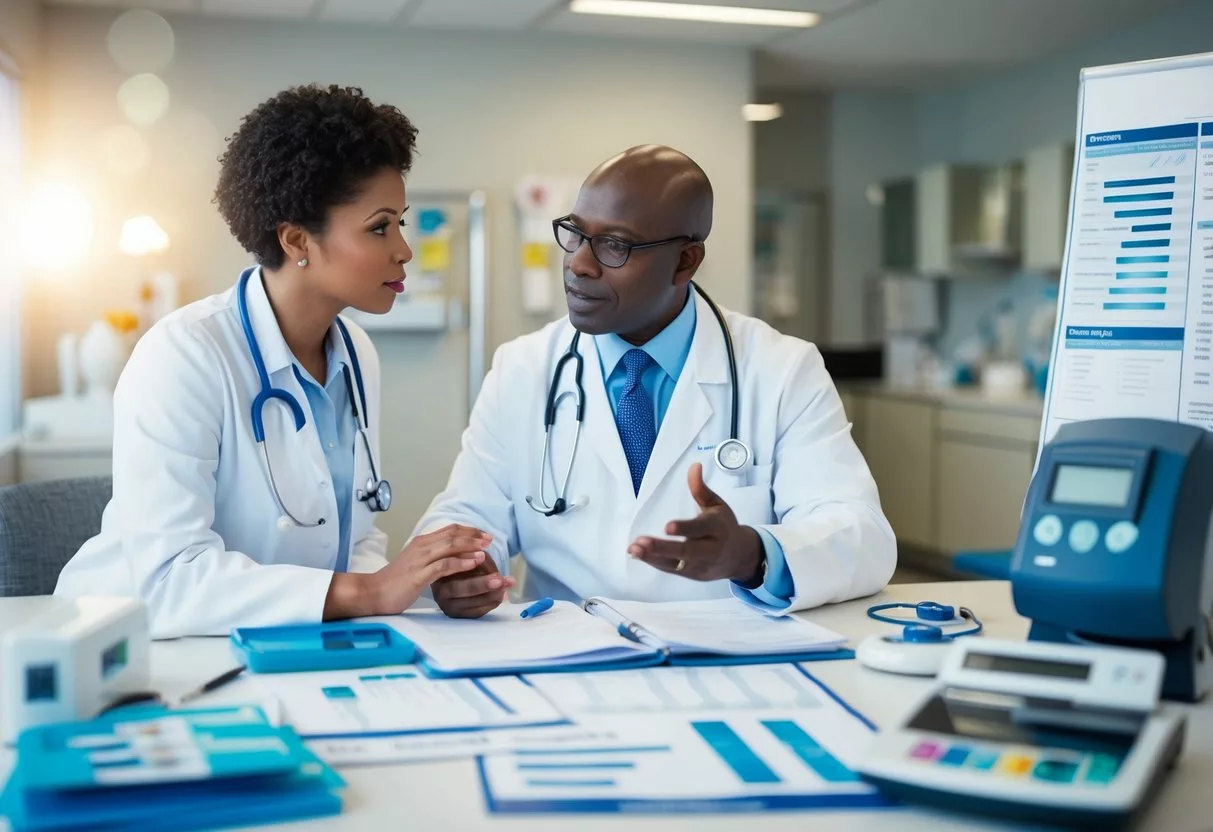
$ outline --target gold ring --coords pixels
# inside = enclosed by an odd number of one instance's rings
[[[684,559],[679,559],[675,567],[675,572],[680,572],[684,569],[686,564]]]

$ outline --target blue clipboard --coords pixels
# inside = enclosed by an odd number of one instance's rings
[[[344,670],[414,663],[418,650],[413,642],[385,623],[345,622],[253,628],[236,628],[231,631],[230,642],[236,656],[251,672],[262,673]]]

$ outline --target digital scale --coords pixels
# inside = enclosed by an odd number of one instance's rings
[[[856,770],[888,796],[951,809],[1067,825],[1122,826],[1144,807],[1180,753],[1186,724],[1183,714],[1158,710],[1165,661],[1157,651],[1033,642],[1024,643],[985,639],[957,639],[945,660],[934,688],[911,708],[901,722],[879,733]]]

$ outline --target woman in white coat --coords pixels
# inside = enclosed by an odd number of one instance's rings
[[[389,564],[385,557],[386,535],[374,527],[374,516],[392,502],[378,453],[380,370],[374,346],[361,328],[338,317],[347,306],[369,313],[386,313],[402,289],[411,252],[400,231],[407,206],[403,178],[411,166],[417,130],[395,107],[374,105],[355,88],[305,86],[286,90],[247,114],[224,154],[215,201],[235,238],[257,261],[231,289],[168,314],[141,339],[124,369],[114,394],[113,493],[98,535],[87,542],[61,572],[56,595],[133,595],[146,601],[154,638],[228,633],[234,626],[259,626],[401,612],[434,580],[481,564],[489,539],[474,529],[452,525],[415,539]]]
[[[572,213],[552,223],[564,258],[568,317],[500,347],[482,387],[448,484],[417,527],[423,533],[452,522],[472,524],[492,534],[491,557],[473,571],[436,581],[433,597],[449,616],[478,617],[498,605],[513,579],[505,576],[508,557],[521,552],[527,563],[525,597],[545,595],[574,600],[596,595],[626,600],[669,601],[735,596],[768,612],[780,613],[874,593],[886,585],[897,561],[894,535],[881,510],[875,483],[854,441],[839,398],[815,346],[775,331],[761,321],[718,308],[691,282],[704,258],[712,220],[712,188],[701,168],[679,151],[651,146],[632,149],[600,165],[583,184]]]

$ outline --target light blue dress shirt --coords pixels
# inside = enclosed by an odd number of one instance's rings
[[[640,347],[655,361],[641,376],[641,384],[654,402],[656,427],[659,431],[679,377],[690,351],[696,326],[696,307],[689,289],[688,300],[679,314],[664,330]],[[794,593],[794,582],[781,546],[775,537],[763,529],[756,529],[763,543],[767,564],[767,575],[763,585],[751,590],[741,587],[757,605],[777,610],[787,608]],[[594,336],[607,394],[613,413],[616,409],[626,384],[626,371],[622,363],[623,354],[635,347],[614,333]]]
[[[351,540],[351,511],[354,471],[355,443],[357,429],[344,374],[345,361],[334,349],[334,336],[331,331],[326,341],[327,377],[323,388],[309,373],[296,362],[293,367],[296,376],[304,390],[311,412],[312,422],[316,427],[330,474],[329,481],[333,489],[338,509],[339,531],[339,545],[334,567],[336,572],[345,572],[348,568]]]

